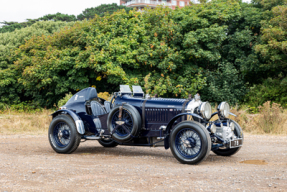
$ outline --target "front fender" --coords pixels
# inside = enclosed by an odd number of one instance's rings
[[[72,111],[67,109],[62,109],[64,110],[59,110],[55,112],[52,114],[51,114],[54,119],[57,115],[62,114],[67,114],[74,120],[78,133],[83,135],[85,132],[84,124],[82,120],[76,113]]]
[[[166,135],[164,139],[164,143],[165,149],[168,149],[169,147],[169,139],[170,131],[172,127],[172,126],[177,119],[183,116],[191,115],[192,116],[203,120],[204,119],[200,116],[196,114],[192,113],[181,113],[177,115],[170,120],[166,128]]]

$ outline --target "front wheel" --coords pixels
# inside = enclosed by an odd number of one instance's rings
[[[231,156],[237,153],[241,148],[242,147],[237,147],[239,148],[228,148],[222,149],[220,148],[216,150],[213,150],[214,153],[221,156]],[[239,124],[232,120],[229,120],[235,124],[235,126],[234,133],[237,138],[241,138],[242,140],[242,144],[244,140],[244,137],[242,129],[239,125]]]
[[[58,153],[65,153],[65,154],[74,152],[78,147],[81,140],[81,135],[77,132],[75,124],[72,118],[65,114],[61,114],[63,115],[59,115],[53,119],[50,125],[48,133],[49,140],[50,144],[54,151]]]
[[[175,127],[172,131],[170,140],[170,144],[171,150],[175,158],[180,162],[186,164],[197,164],[207,158],[211,149],[211,140],[209,134],[205,128],[204,126],[197,122],[191,121],[184,121],[175,126]]]

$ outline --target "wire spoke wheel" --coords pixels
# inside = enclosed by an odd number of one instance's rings
[[[74,152],[78,147],[80,143],[81,139],[81,136],[77,131],[76,125],[74,121],[69,115],[65,114],[60,114],[52,119],[52,120],[49,127],[48,136],[51,147],[58,153],[65,153],[65,154]]]
[[[71,139],[71,130],[69,126],[64,122],[59,122],[55,127],[53,133],[54,140],[59,147],[65,147],[70,143]]]
[[[121,120],[119,118],[119,111],[118,111],[113,115],[112,120],[112,125],[113,129],[117,129],[115,131],[115,134],[119,134],[117,135],[124,137],[128,135],[132,132],[133,126],[133,120],[131,115],[127,110],[123,109],[122,114],[122,116]],[[118,121],[123,121],[125,123],[121,125],[118,125],[116,122]]]
[[[180,162],[186,164],[197,164],[206,159],[208,156],[211,149],[211,141],[209,133],[203,125],[197,122],[193,121],[183,121],[175,126],[172,131],[170,137],[170,147],[173,154],[176,159]]]
[[[186,128],[179,131],[176,136],[175,141],[176,148],[179,153],[186,158],[193,158],[197,156],[201,150],[202,142],[198,133],[194,130],[187,128]]]
[[[115,106],[110,112],[107,119],[107,124],[108,130],[110,133],[112,137],[112,139],[118,143],[122,143],[129,142],[134,139],[134,138],[139,136],[142,124],[141,123],[141,117],[137,109],[133,106],[128,104],[125,104],[121,106]],[[120,110],[122,115],[121,117],[123,118],[119,119]]]

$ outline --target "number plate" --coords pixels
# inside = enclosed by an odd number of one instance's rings
[[[230,143],[230,148],[236,148],[242,146],[243,141],[241,140],[243,139],[234,139],[236,140],[232,140]]]

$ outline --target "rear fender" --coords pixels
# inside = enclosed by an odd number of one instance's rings
[[[83,135],[85,132],[84,124],[82,120],[76,113],[72,111],[67,109],[62,109],[64,110],[59,110],[55,112],[52,114],[51,114],[54,119],[57,115],[62,114],[67,114],[74,120],[78,133]]]
[[[164,143],[165,149],[168,149],[169,147],[169,141],[170,131],[173,125],[177,119],[183,116],[185,116],[189,115],[200,119],[202,120],[204,119],[200,116],[196,114],[192,113],[181,113],[177,115],[170,120],[166,128],[166,135],[164,139]]]

